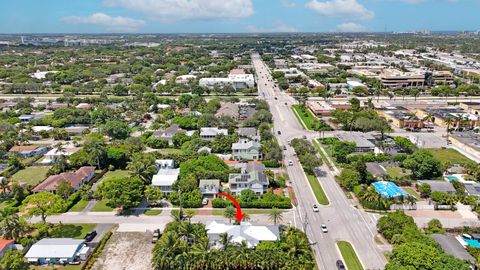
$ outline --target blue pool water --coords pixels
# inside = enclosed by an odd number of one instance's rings
[[[458,181],[459,179],[457,177],[453,176],[447,176],[446,178],[450,181]]]
[[[479,248],[480,248],[480,242],[477,240],[465,238],[464,237],[464,241],[467,242],[468,245],[472,247]]]

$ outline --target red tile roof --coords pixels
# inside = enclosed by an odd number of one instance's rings
[[[0,238],[0,252],[4,251],[6,247],[14,243],[14,240],[11,240]]]
[[[65,181],[71,184],[72,187],[76,187],[90,174],[95,171],[95,167],[85,167],[87,166],[79,168],[75,173],[70,172],[62,173],[58,175],[51,175],[45,180],[34,188],[33,192],[49,191],[56,190],[56,188],[61,182]]]

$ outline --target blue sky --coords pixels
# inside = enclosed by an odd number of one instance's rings
[[[0,4],[0,33],[173,33],[250,32],[328,32],[339,31],[348,32],[371,31],[384,31],[385,27],[388,31],[439,30],[480,30],[480,0],[3,0]]]

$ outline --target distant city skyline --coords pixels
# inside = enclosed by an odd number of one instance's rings
[[[0,33],[254,33],[277,32],[384,32],[401,32],[426,30],[433,31],[475,31],[480,29],[478,14],[480,10],[480,1],[476,0],[297,0],[131,0],[72,0],[68,1],[56,0],[25,0],[21,1],[5,1],[1,4],[0,25]]]

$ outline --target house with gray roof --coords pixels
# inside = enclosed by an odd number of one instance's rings
[[[250,127],[243,127],[238,129],[238,134],[240,138],[245,139],[249,139],[255,141],[260,142],[260,138],[261,139],[256,128]]]
[[[169,127],[165,129],[162,130],[158,130],[153,133],[152,136],[154,138],[160,139],[168,141],[169,145],[173,145],[173,137],[178,133],[185,132],[187,131],[183,129],[178,126],[180,125],[174,124]]]
[[[232,158],[235,160],[240,160],[238,161],[247,160],[260,160],[261,158],[261,145],[259,142],[248,140],[241,140],[237,143],[233,143],[232,146]]]
[[[264,173],[259,171],[253,171],[248,173],[246,172],[229,174],[229,178],[228,183],[230,190],[233,194],[240,194],[242,190],[249,189],[253,191],[258,195],[261,195],[267,192],[269,183],[268,179]]]
[[[220,129],[216,127],[205,127],[200,129],[200,138],[206,140],[210,141],[215,139],[217,136],[222,135],[227,136],[228,134],[228,130],[226,129]]]
[[[218,117],[225,116],[230,117],[236,120],[240,119],[239,118],[239,106],[236,104],[229,102],[225,103],[223,103],[216,113],[215,116]]]
[[[203,196],[207,198],[216,198],[216,194],[220,192],[220,180],[216,179],[203,179],[199,181],[199,188]]]
[[[467,252],[463,244],[460,242],[464,240],[459,237],[457,238],[451,235],[439,234],[432,234],[429,236],[436,240],[445,252],[446,253],[459,259],[464,260],[465,260],[471,263],[475,263],[475,259]]]
[[[454,187],[450,181],[440,180],[420,180],[416,182],[421,185],[422,184],[428,184],[430,187],[432,192],[443,192],[452,194],[456,192],[455,188]]]
[[[373,152],[375,148],[375,138],[371,135],[367,133],[355,133],[351,132],[349,133],[345,133],[337,134],[336,137],[340,140],[342,141],[353,142],[356,144],[355,151],[357,153]]]

